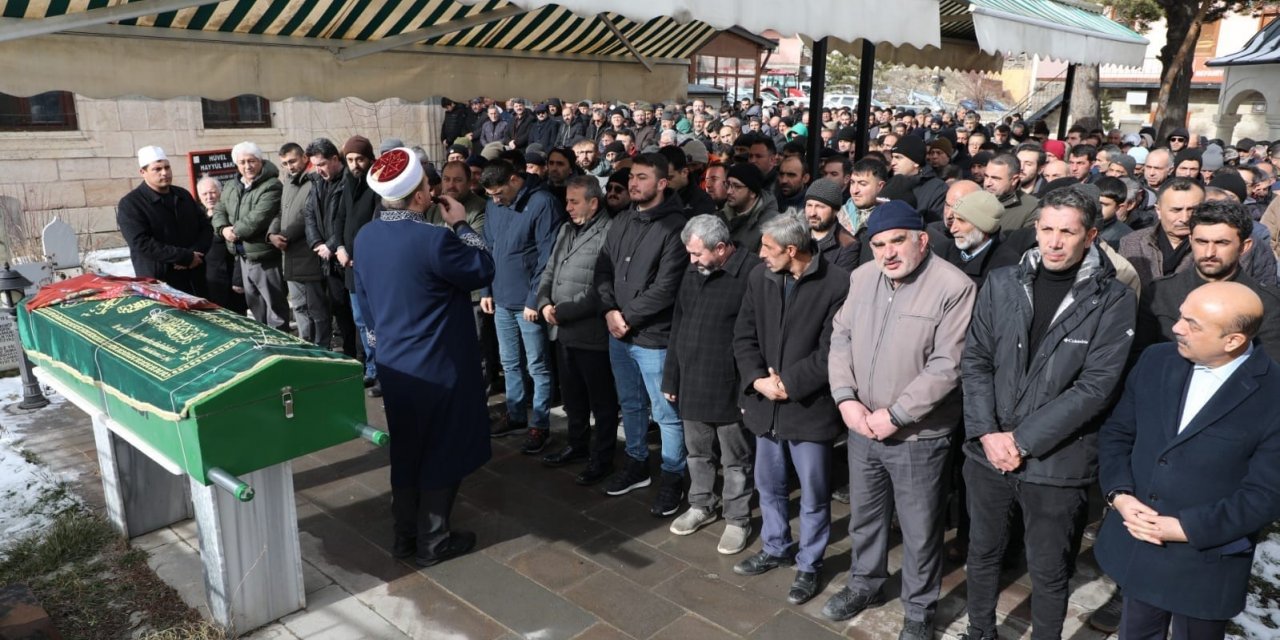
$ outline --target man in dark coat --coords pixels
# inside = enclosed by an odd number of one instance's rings
[[[1178,342],[1157,345],[1145,351],[1129,378],[1120,402],[1100,431],[1098,440],[1102,490],[1112,508],[1104,523],[1094,550],[1100,566],[1125,592],[1120,636],[1137,640],[1164,639],[1171,625],[1174,639],[1222,640],[1228,621],[1244,608],[1255,550],[1264,529],[1280,516],[1280,407],[1280,365],[1251,341],[1263,317],[1263,302],[1241,283],[1214,282],[1193,291],[1182,305],[1182,318],[1174,328]]]
[[[447,150],[459,138],[464,136],[469,132],[470,124],[466,111],[463,106],[458,104],[446,97],[442,97],[440,103],[444,113],[440,135],[440,141]]]
[[[544,466],[557,467],[583,460],[588,460],[587,468],[574,479],[577,484],[585,486],[597,483],[612,473],[618,422],[619,404],[608,353],[608,336],[594,285],[594,273],[598,257],[614,219],[605,208],[605,199],[598,180],[591,176],[574,176],[565,184],[566,206],[570,221],[561,225],[547,265],[542,274],[537,294],[537,309],[549,328],[548,336],[556,346],[561,394],[568,421],[568,442],[565,447],[542,458]],[[594,420],[594,443],[591,428],[592,416]]]
[[[1031,610],[1033,638],[1060,638],[1067,609],[1069,567],[1089,484],[1095,482],[1097,423],[1118,389],[1132,339],[1137,304],[1133,292],[1117,280],[1111,262],[1094,242],[1100,212],[1097,200],[1078,184],[1046,193],[1036,230],[1038,248],[1028,249],[1019,265],[992,270],[978,296],[961,363],[964,409],[966,463],[964,469],[971,529],[967,560],[969,640],[995,640],[999,572],[1008,536],[1009,518],[1015,504],[1022,507],[1028,564],[1033,587]]]
[[[910,182],[910,187],[915,197],[917,208],[927,224],[941,219],[945,202],[947,184],[936,176],[932,167],[926,163],[925,144],[921,138],[913,135],[904,135],[892,149],[892,166],[895,177],[900,176]]]
[[[807,224],[793,216],[779,216],[764,225],[760,253],[763,264],[752,271],[735,326],[733,350],[739,373],[744,425],[756,436],[755,480],[760,497],[763,550],[733,567],[738,575],[759,575],[780,566],[796,565],[797,573],[787,596],[791,604],[803,604],[817,593],[817,576],[829,538],[831,442],[842,432],[841,419],[831,395],[828,380],[828,366],[833,318],[848,294],[849,273],[817,257]],[[800,543],[793,542],[789,522],[788,458],[800,481]]]
[[[342,240],[343,227],[341,201],[346,169],[344,160],[333,142],[325,138],[317,138],[304,150],[314,171],[311,175],[312,189],[304,206],[304,220],[307,246],[319,257],[330,312],[341,340],[342,350],[348,356],[356,357],[358,342],[349,297],[346,290],[342,268],[337,262],[336,251]]]
[[[1147,347],[1156,343],[1176,340],[1173,328],[1180,317],[1179,309],[1189,293],[1207,282],[1222,281],[1239,282],[1255,292],[1262,300],[1264,311],[1263,322],[1256,335],[1257,342],[1270,354],[1280,354],[1280,298],[1273,290],[1261,286],[1241,267],[1240,260],[1252,245],[1251,230],[1254,223],[1242,205],[1228,201],[1208,201],[1197,207],[1190,220],[1191,234],[1189,239],[1194,267],[1154,281],[1144,288],[1139,304],[1138,319],[1133,348],[1134,360]]]
[[[289,303],[294,316],[300,338],[328,348],[332,338],[332,322],[319,257],[312,251],[306,240],[305,206],[315,185],[306,171],[307,160],[304,149],[296,143],[290,142],[281,147],[279,155],[284,172],[280,179],[283,186],[280,225],[269,238],[283,253],[283,272],[289,292]]]
[[[647,436],[649,417],[658,424],[661,442],[661,487],[649,512],[656,517],[672,516],[678,511],[684,496],[686,460],[683,426],[674,406],[660,392],[675,300],[688,259],[679,237],[685,223],[681,201],[669,187],[669,165],[662,154],[652,153],[638,155],[626,176],[631,206],[616,219],[601,250],[594,277],[609,332],[610,359],[622,408],[628,465],[613,477],[605,493],[616,497],[651,485]]]
[[[369,171],[370,186],[382,197],[386,211],[359,231],[354,244],[361,258],[355,269],[357,292],[368,303],[367,330],[379,347],[380,375],[390,436],[392,503],[395,535],[393,554],[400,558],[414,557],[419,566],[430,566],[468,551],[475,545],[475,533],[449,530],[449,517],[461,480],[490,459],[485,386],[480,367],[480,355],[471,312],[470,292],[491,282],[495,266],[481,238],[465,223],[465,207],[446,195],[443,219],[452,229],[427,223],[422,216],[432,200],[422,167],[411,150],[402,147],[387,152]]]
[[[376,347],[367,339],[361,303],[355,291],[353,267],[354,261],[354,241],[360,228],[373,219],[381,205],[376,193],[369,188],[365,176],[375,159],[371,143],[362,136],[352,136],[344,145],[342,151],[346,167],[338,217],[342,222],[342,240],[335,253],[336,259],[344,274],[343,285],[347,293],[357,335],[365,354],[365,380],[370,397],[380,397],[381,389],[377,382],[377,372],[375,359]]]
[[[185,292],[204,297],[207,287],[204,257],[213,242],[213,232],[208,219],[188,191],[172,184],[172,170],[169,161],[161,147],[147,146],[138,151],[139,172],[143,182],[120,201],[117,211],[118,226],[130,249],[131,260],[136,276],[155,278]]]
[[[727,225],[715,215],[705,214],[692,218],[681,233],[691,264],[684,274],[674,310],[671,339],[665,360],[662,388],[665,398],[676,404],[684,429],[690,480],[689,497],[690,508],[670,525],[672,534],[689,535],[718,518],[717,509],[722,501],[726,525],[717,550],[727,556],[744,550],[750,531],[753,450],[750,435],[744,428],[737,400],[741,389],[733,356],[733,330],[750,273],[760,260],[732,242]],[[714,493],[717,471],[716,442],[724,478],[720,500]]]

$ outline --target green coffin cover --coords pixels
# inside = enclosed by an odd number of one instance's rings
[[[202,483],[209,468],[217,467],[239,475],[358,437],[358,426],[366,422],[361,365],[358,361],[270,328],[247,317],[222,309],[185,311],[145,297],[125,296],[103,300],[62,303],[29,311],[19,304],[18,330],[28,355],[48,373],[64,382]]]

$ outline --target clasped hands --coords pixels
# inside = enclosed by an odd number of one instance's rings
[[[893,424],[891,416],[888,409],[884,408],[872,411],[860,402],[853,399],[839,403],[839,409],[846,428],[872,440],[883,441],[897,432],[899,428]]]
[[[1175,517],[1159,515],[1155,510],[1141,502],[1135,496],[1123,494],[1113,498],[1112,507],[1122,516],[1124,526],[1135,539],[1161,546],[1166,542],[1187,542],[1187,538],[1179,520]]]

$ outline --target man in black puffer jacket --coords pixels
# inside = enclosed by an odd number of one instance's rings
[[[357,298],[354,274],[354,256],[355,237],[360,228],[372,220],[381,207],[381,200],[368,185],[365,176],[375,160],[372,145],[366,137],[356,135],[350,138],[344,145],[342,151],[347,170],[344,175],[339,218],[342,222],[342,233],[341,242],[336,251],[336,258],[344,273],[344,284],[349,300],[357,335],[365,353],[365,384],[369,389],[369,396],[381,397],[381,388],[376,381],[375,346],[368,341],[362,311],[363,303]]]
[[[999,576],[1012,506],[1019,503],[1024,516],[1026,549],[1032,584],[1032,638],[1060,638],[1067,609],[1068,581],[1088,486],[1097,481],[1097,428],[1118,392],[1134,332],[1137,302],[1132,291],[1116,279],[1112,263],[1093,242],[1101,216],[1098,201],[1077,184],[1046,193],[1036,229],[1038,246],[1027,251],[1018,265],[992,270],[977,300],[962,359],[966,461],[964,470],[971,523],[967,581],[970,640],[994,640]]]
[[[676,296],[689,258],[679,237],[686,221],[682,203],[669,186],[667,160],[661,154],[651,153],[636,157],[631,168],[628,189],[632,205],[615,220],[597,262],[594,282],[601,298],[601,308],[610,334],[609,351],[622,412],[628,465],[611,480],[606,492],[616,497],[650,485],[646,437],[649,419],[646,403],[651,409],[652,419],[660,425],[662,485],[650,513],[659,517],[675,515],[684,496],[685,450],[683,426],[672,403],[660,391]]]

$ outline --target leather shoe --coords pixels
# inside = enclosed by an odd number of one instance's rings
[[[870,607],[880,605],[885,602],[883,596],[878,593],[856,592],[846,586],[830,598],[824,606],[821,612],[823,616],[830,620],[837,621],[848,620]]]
[[[557,451],[547,455],[542,458],[542,465],[549,467],[560,467],[568,464],[587,460],[589,457],[589,452],[582,448],[568,445]]]
[[[416,537],[411,537],[396,535],[394,538],[392,550],[392,556],[397,559],[406,559],[412,557],[416,554]]]
[[[575,477],[575,483],[581,486],[590,486],[598,483],[614,474],[614,468],[612,464],[598,463],[593,462],[588,464],[587,468]]]
[[[448,539],[437,553],[429,555],[418,554],[415,561],[418,566],[423,568],[433,566],[442,562],[465,554],[471,551],[476,543],[476,536],[473,532],[456,530],[451,532]]]
[[[794,581],[790,587],[787,599],[792,605],[801,605],[813,598],[817,591],[817,576],[816,572],[811,572],[797,571]]]
[[[794,559],[788,556],[782,557],[773,556],[763,550],[756,554],[736,564],[733,568],[734,573],[745,576],[752,576],[759,575],[782,566],[790,566],[794,565]]]

